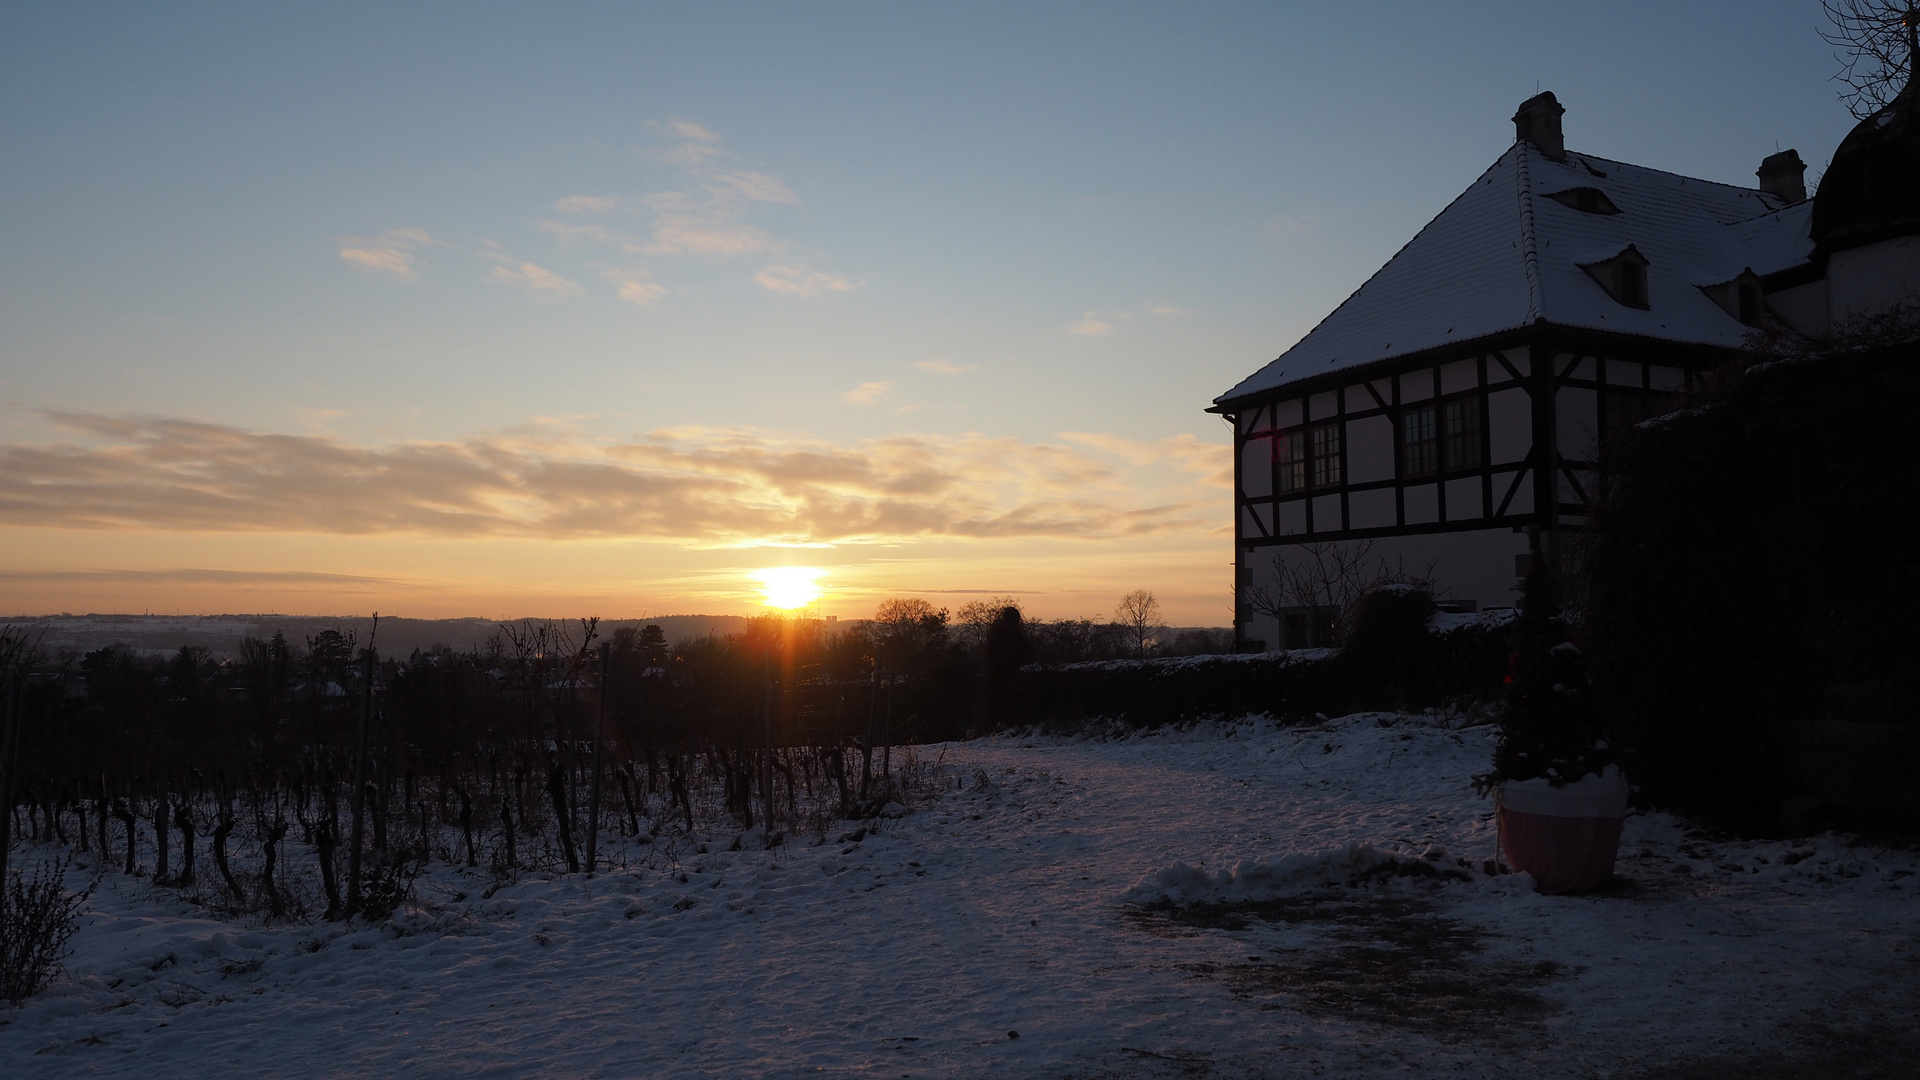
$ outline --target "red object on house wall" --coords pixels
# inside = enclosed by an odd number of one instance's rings
[[[1624,778],[1610,766],[1605,776],[1590,776],[1556,789],[1541,779],[1506,785],[1498,791],[1497,814],[1501,846],[1512,869],[1533,874],[1536,890],[1550,895],[1586,892],[1611,880],[1627,804],[1628,787]]]

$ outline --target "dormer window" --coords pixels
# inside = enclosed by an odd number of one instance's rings
[[[1616,215],[1623,212],[1599,188],[1583,186],[1548,194],[1546,197],[1578,211],[1599,215]]]
[[[1615,256],[1599,262],[1579,265],[1591,277],[1617,302],[1625,306],[1643,309],[1648,308],[1647,261],[1632,244]]]
[[[1761,279],[1748,267],[1738,276],[1726,282],[1700,287],[1704,293],[1730,315],[1743,324],[1752,327],[1761,326],[1765,309]]]

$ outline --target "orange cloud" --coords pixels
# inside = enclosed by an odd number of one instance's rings
[[[754,280],[765,288],[779,294],[811,297],[825,293],[850,291],[858,286],[841,275],[818,271],[802,266],[769,266],[755,275]]]
[[[904,435],[844,445],[746,430],[678,429],[620,443],[591,442],[567,432],[481,436],[457,441],[362,446],[324,435],[283,435],[179,419],[52,412],[48,417],[74,438],[52,445],[0,445],[0,522],[24,527],[465,537],[632,538],[698,545],[892,542],[913,538],[1081,538],[1213,531],[1218,508],[1186,498],[1142,500],[1138,480],[1075,446],[979,436]]]
[[[419,275],[415,253],[420,248],[441,244],[423,229],[409,227],[389,231],[376,238],[345,238],[340,241],[339,256],[356,269],[377,275],[417,281]]]
[[[604,197],[581,195],[574,195],[557,200],[554,205],[554,209],[567,213],[604,213],[618,208],[622,201],[617,197]]]
[[[882,395],[891,388],[892,383],[887,381],[864,382],[841,395],[844,402],[857,404],[875,404]]]
[[[1231,448],[1223,443],[1206,443],[1189,433],[1149,442],[1104,433],[1060,432],[1059,437],[1067,441],[1094,447],[1116,455],[1137,466],[1165,464],[1200,475],[1207,486],[1231,489],[1233,480]]]
[[[1112,324],[1097,317],[1096,312],[1089,311],[1084,314],[1080,320],[1067,328],[1068,333],[1083,336],[1106,336],[1111,334],[1114,328]]]
[[[968,373],[979,370],[979,365],[971,364],[956,364],[941,360],[927,360],[917,362],[913,365],[919,369],[939,374],[954,375]]]
[[[493,270],[493,275],[498,280],[524,288],[531,292],[563,295],[577,291],[578,287],[574,282],[529,262],[520,264],[518,271],[497,265]]]
[[[610,269],[603,273],[604,277],[616,284],[618,298],[644,306],[649,306],[665,296],[667,289],[654,281],[651,273],[643,269],[626,270]]]

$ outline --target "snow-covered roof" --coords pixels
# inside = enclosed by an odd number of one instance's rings
[[[1737,347],[1749,329],[1698,288],[1727,282],[1749,268],[1762,276],[1805,262],[1811,250],[1808,201],[1787,205],[1771,194],[1571,152],[1558,162],[1526,140],[1518,141],[1351,296],[1284,354],[1215,400],[1222,403],[1312,377],[1534,325],[1539,322],[1704,345]],[[1610,259],[1631,244],[1647,261],[1648,308],[1632,308],[1615,301],[1581,266]],[[1550,197],[1582,188],[1595,189],[1619,212],[1589,212]]]

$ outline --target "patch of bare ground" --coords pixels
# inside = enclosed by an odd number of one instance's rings
[[[1438,914],[1424,899],[1329,892],[1259,903],[1163,905],[1138,909],[1131,915],[1142,929],[1171,937],[1224,929],[1247,945],[1245,963],[1196,962],[1179,965],[1193,977],[1224,980],[1235,997],[1261,1009],[1330,1016],[1419,1031],[1448,1042],[1480,1037],[1509,1027],[1537,1023],[1562,1008],[1534,990],[1570,972],[1557,962],[1519,963],[1484,957],[1483,932]]]

